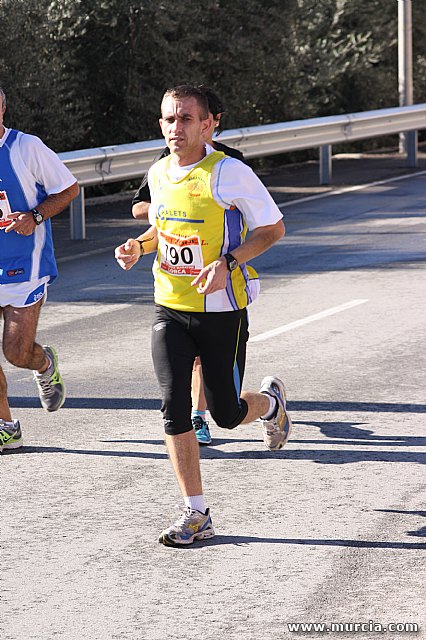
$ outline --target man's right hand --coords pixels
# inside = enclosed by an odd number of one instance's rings
[[[119,246],[115,249],[115,257],[118,263],[124,270],[128,270],[132,268],[138,261],[141,253],[140,244],[137,240],[130,238],[123,244]]]

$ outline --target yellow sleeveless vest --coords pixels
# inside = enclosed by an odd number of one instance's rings
[[[153,189],[152,202],[155,212],[157,232],[159,241],[157,255],[153,268],[155,284],[155,303],[182,311],[227,311],[245,308],[259,293],[259,282],[257,274],[252,268],[244,264],[228,275],[226,289],[207,295],[200,294],[190,284],[202,268],[238,246],[244,241],[247,231],[241,212],[236,208],[224,209],[216,203],[212,195],[211,180],[214,165],[225,157],[224,153],[216,151],[206,156],[181,180],[174,182],[169,178],[167,170],[170,156],[161,159],[151,169]]]

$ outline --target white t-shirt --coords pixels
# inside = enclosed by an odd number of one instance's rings
[[[25,171],[20,172],[21,166],[17,167],[19,178],[28,200],[28,204],[30,208],[36,207],[38,203],[37,198],[37,194],[34,189],[35,182],[42,186],[47,195],[58,194],[76,182],[76,179],[66,166],[64,165],[55,152],[45,145],[41,139],[36,136],[26,133],[19,135],[19,153],[30,175]],[[0,148],[5,143],[10,130],[9,128],[5,128],[4,134],[0,140]],[[14,148],[11,149],[11,161],[14,165]]]
[[[1,209],[3,215],[21,211],[26,212],[39,205],[50,195],[60,193],[75,183],[76,179],[55,153],[44,144],[38,137],[12,129],[6,129],[0,141],[0,192],[2,203]],[[33,233],[28,236],[23,236],[12,231],[6,235],[4,228],[0,228],[0,284],[6,285],[38,280],[48,276],[50,281],[56,277],[57,269],[54,256],[51,223],[50,219],[46,219],[41,225],[36,226]]]
[[[249,230],[253,230],[258,227],[276,224],[283,217],[272,197],[266,188],[250,167],[239,160],[227,156],[215,164],[212,176],[212,195],[217,204],[225,209],[235,205],[242,213]],[[197,163],[181,167],[170,162],[168,166],[168,172],[172,181],[181,180]],[[155,226],[155,213],[150,205],[149,212],[149,223]],[[152,177],[148,171],[148,182],[151,194],[153,192]],[[206,143],[206,156],[216,150]]]

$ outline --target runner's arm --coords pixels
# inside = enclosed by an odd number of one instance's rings
[[[148,216],[149,206],[151,202],[151,195],[148,180],[148,173],[146,173],[142,180],[142,181],[132,200],[132,214],[135,219],[148,220]],[[153,164],[170,153],[167,147],[166,147],[159,156],[155,159]]]
[[[80,189],[76,181],[75,183],[58,193],[54,193],[49,195],[36,207],[46,220],[58,214],[69,205],[72,200],[78,195]],[[28,236],[32,234],[37,226],[34,220],[32,211],[23,212],[17,211],[13,213],[15,217],[9,226],[4,231],[8,233],[13,230],[22,235]]]
[[[232,255],[238,260],[239,264],[245,263],[254,258],[262,254],[272,246],[285,235],[285,228],[283,220],[280,220],[274,224],[266,226],[261,226],[254,229],[250,234],[244,243],[232,251]],[[219,259],[227,263],[223,257]]]
[[[150,190],[148,184],[147,173],[143,179],[139,188],[135,194],[132,203],[132,214],[135,219],[146,220],[148,219],[148,213],[149,207],[151,200]]]
[[[119,265],[125,270],[131,269],[138,261],[141,256],[156,251],[158,243],[157,232],[156,227],[152,226],[149,229],[135,239],[134,238],[130,238],[124,243],[115,249],[115,257]]]
[[[272,225],[258,227],[252,230],[247,240],[241,245],[232,251],[232,255],[236,258],[239,264],[245,263],[263,253],[279,240],[285,233],[284,221],[280,220]],[[191,283],[192,286],[197,286],[197,292],[204,294],[209,294],[225,288],[228,272],[225,258],[222,256],[202,269],[198,275]]]
[[[132,210],[132,214],[135,219],[142,220],[147,220],[148,218],[148,214],[150,203],[149,201],[141,201],[134,204],[133,203]]]

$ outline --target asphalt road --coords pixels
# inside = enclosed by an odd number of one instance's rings
[[[97,222],[104,241],[96,246],[59,241],[60,276],[50,292],[40,325],[39,341],[56,346],[68,391],[67,403],[56,415],[42,412],[30,374],[5,365],[13,414],[23,425],[25,447],[1,456],[2,487],[1,634],[2,640],[162,640],[190,638],[252,640],[297,638],[289,623],[348,623],[347,631],[325,632],[334,637],[385,638],[426,638],[426,525],[425,489],[426,337],[425,333],[426,243],[425,174],[286,205],[286,238],[255,262],[262,279],[262,294],[250,311],[251,331],[245,387],[257,390],[263,375],[278,374],[285,380],[295,431],[283,452],[266,452],[256,423],[227,432],[212,425],[214,444],[201,452],[205,490],[218,536],[185,550],[165,548],[157,543],[158,532],[175,519],[180,498],[163,443],[159,393],[150,358],[150,324],[153,316],[150,258],[126,274],[115,265],[111,248],[122,235],[132,235],[136,226],[113,215]],[[392,632],[391,623],[419,625],[419,633]],[[323,632],[304,629],[303,637],[325,637]]]

